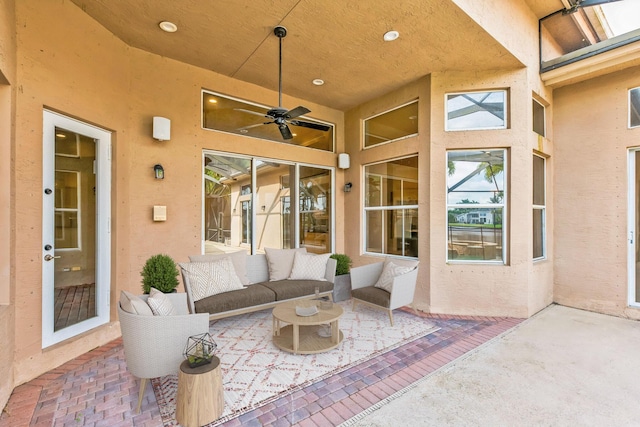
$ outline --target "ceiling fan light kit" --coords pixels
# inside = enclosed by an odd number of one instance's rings
[[[300,120],[295,118],[311,112],[308,108],[301,106],[288,110],[282,106],[282,40],[287,34],[286,28],[282,26],[276,26],[273,32],[279,39],[279,100],[278,107],[274,107],[267,111],[264,117],[272,121],[246,126],[239,129],[240,131],[262,125],[275,124],[277,125],[283,139],[290,140],[294,137],[288,125],[298,126],[323,131],[328,131],[330,126]],[[245,110],[241,110],[248,113],[255,114],[255,112]]]

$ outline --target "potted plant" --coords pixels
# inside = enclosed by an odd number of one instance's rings
[[[329,257],[335,259],[337,263],[336,268],[336,276],[334,282],[333,300],[336,302],[346,300],[352,296],[350,294],[351,290],[350,267],[352,264],[351,258],[345,254],[333,254]]]
[[[170,256],[163,254],[158,254],[150,257],[146,262],[141,272],[142,280],[142,286],[144,294],[149,294],[152,287],[164,293],[173,293],[179,282],[177,277],[179,273],[175,262]]]

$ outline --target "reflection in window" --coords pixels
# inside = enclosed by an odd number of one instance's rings
[[[370,147],[375,145],[400,139],[406,137],[418,134],[418,102],[415,101],[408,104],[365,120],[364,123],[364,147]]]
[[[545,160],[542,156],[533,155],[533,259],[543,259],[546,255],[545,227],[546,219],[546,183]]]
[[[545,107],[541,103],[534,99],[532,100],[533,114],[533,131],[542,136],[546,136],[545,130],[546,128],[545,111]]]
[[[208,92],[202,91],[202,98],[203,128],[279,142],[285,142],[276,124],[263,124],[272,120],[265,115],[270,108]],[[333,125],[300,115],[300,119],[313,125],[330,126],[328,131],[316,129],[307,126],[295,125],[295,120],[288,125],[293,135],[292,139],[285,140],[287,143],[327,151],[334,151],[334,129]]]
[[[227,252],[241,250],[264,252],[264,248],[293,248],[296,244],[293,236],[300,236],[300,246],[305,246],[309,252],[323,253],[332,252],[332,218],[331,213],[332,193],[332,170],[324,168],[287,164],[272,160],[243,158],[211,152],[204,152],[204,186],[205,198],[204,217],[205,253]],[[299,204],[294,202],[296,195],[289,187],[289,183],[299,188]],[[293,213],[294,208],[301,210],[298,218]],[[251,184],[255,180],[255,189]]]
[[[500,90],[502,91],[457,93],[446,95],[446,130],[450,131],[456,130],[499,129],[506,129],[506,90]]]
[[[636,0],[627,0],[607,2],[602,4],[591,6],[580,0],[568,0],[570,7],[566,9],[562,9],[545,17],[540,20],[540,52],[541,72],[546,71],[590,57],[633,42],[640,40],[640,22],[637,18],[640,14],[640,3]]]
[[[505,177],[506,171],[505,150],[481,151],[448,151],[447,156],[447,221],[448,261],[504,261],[504,238],[503,223],[505,216]]]
[[[364,174],[365,186],[365,251],[371,253],[387,254],[411,257],[418,257],[418,157],[414,156],[365,166]]]
[[[79,249],[79,225],[80,211],[78,201],[79,199],[78,195],[80,190],[80,176],[79,172],[73,171],[67,171],[55,170],[55,236],[57,249]]]
[[[629,91],[629,128],[640,127],[640,87],[638,88],[634,88]]]

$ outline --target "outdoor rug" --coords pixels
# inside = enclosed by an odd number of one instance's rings
[[[221,360],[225,406],[223,416],[209,426],[215,426],[263,405],[290,394],[304,387],[438,330],[432,322],[401,310],[394,311],[394,327],[390,326],[388,313],[360,306],[353,313],[350,301],[340,302],[345,314],[340,318],[339,325],[345,340],[336,348],[324,353],[309,355],[296,355],[279,350],[272,342],[272,309],[210,322],[210,333],[218,347],[215,353]],[[177,388],[177,374],[151,380],[163,422],[165,426],[176,426],[175,415]]]

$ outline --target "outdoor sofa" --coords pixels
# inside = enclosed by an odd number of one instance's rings
[[[265,254],[248,255],[245,251],[226,254],[198,255],[190,256],[190,263],[179,263],[191,313],[209,313],[210,320],[271,308],[285,301],[311,299],[316,297],[316,288],[318,288],[318,296],[332,298],[335,277],[336,261],[327,254],[315,255],[306,253],[306,249],[265,249]],[[219,289],[214,289],[214,294],[202,297],[209,291],[202,292],[202,287],[218,285],[226,280],[226,271],[220,272],[221,268],[214,269],[214,265],[225,265],[224,259],[230,261],[231,267],[242,283],[242,287],[229,290],[223,287],[221,293]]]

